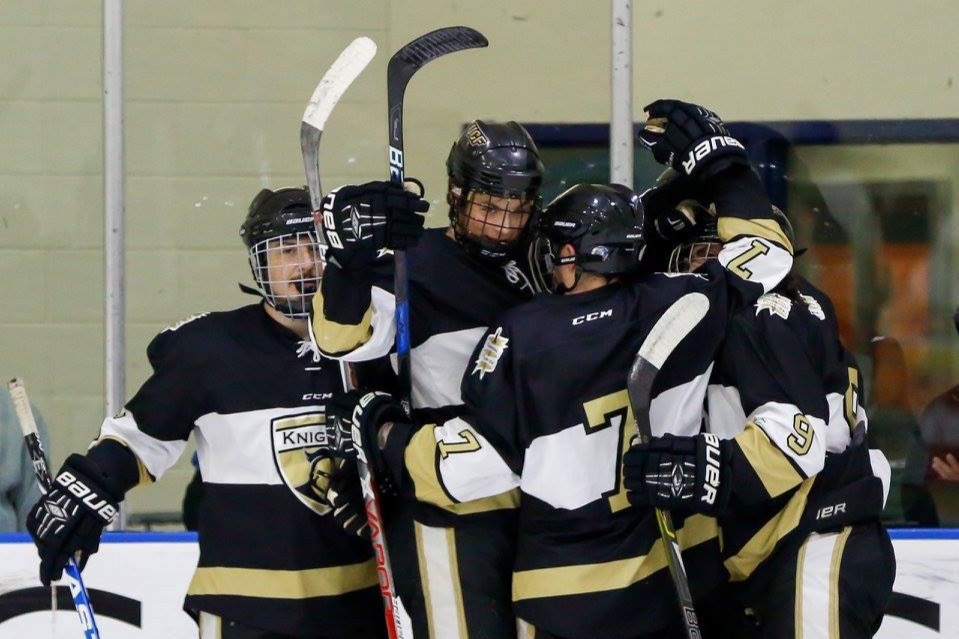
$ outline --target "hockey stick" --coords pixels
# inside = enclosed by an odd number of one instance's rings
[[[319,166],[319,150],[321,137],[327,120],[336,104],[351,84],[366,67],[375,55],[377,48],[374,42],[366,36],[354,39],[340,54],[327,71],[315,89],[306,108],[302,119],[300,133],[300,143],[313,214],[320,212],[322,195]]]
[[[14,404],[20,426],[41,492],[46,495],[53,483],[45,458],[37,427],[28,399],[24,383],[19,377],[8,381],[8,389]],[[88,593],[81,576],[80,570],[75,560],[71,557],[63,571],[73,598],[73,601],[83,627],[85,639],[99,639],[100,635]]]
[[[406,88],[413,75],[423,66],[441,56],[458,51],[488,46],[488,40],[473,28],[459,26],[442,28],[420,36],[397,51],[390,59],[387,70],[389,135],[389,160],[390,180],[402,186],[405,177],[404,166],[403,105]],[[395,250],[394,255],[395,272],[394,277],[397,364],[400,390],[403,394],[402,401],[408,413],[411,407],[410,331],[409,318],[408,275],[406,254],[405,250]]]
[[[318,84],[304,113],[301,125],[300,141],[312,212],[319,225],[322,195],[319,165],[319,147],[325,123],[336,104],[347,89],[374,57],[377,49],[375,43],[367,37],[360,37],[351,42],[336,59]],[[355,432],[353,440],[357,456],[357,467],[371,534],[371,543],[374,551],[377,575],[384,604],[384,613],[389,639],[413,639],[409,616],[397,594],[383,528],[378,491],[368,465],[359,434]],[[341,361],[340,368],[345,392],[351,390],[353,386],[349,364]]]
[[[709,309],[708,299],[702,293],[689,293],[680,298],[669,307],[656,323],[642,344],[631,366],[627,382],[628,396],[638,431],[639,443],[647,443],[652,437],[650,417],[653,384],[667,357],[704,317]],[[700,632],[687,577],[673,523],[669,512],[655,507],[654,512],[665,549],[669,569],[678,597],[683,616],[685,635],[688,639],[700,639]]]

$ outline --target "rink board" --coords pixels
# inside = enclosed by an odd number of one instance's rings
[[[106,639],[191,639],[196,637],[196,626],[181,606],[198,554],[194,535],[187,533],[113,533],[105,535],[98,554],[93,557],[83,573],[88,589],[94,590],[92,595],[102,636]],[[898,565],[894,599],[878,637],[884,639],[959,638],[959,529],[942,530],[892,530]],[[58,610],[51,612],[51,591],[41,587],[36,577],[37,561],[34,548],[25,535],[0,535],[0,637],[28,637],[32,639],[75,639],[80,636],[79,623],[65,591],[58,597]]]

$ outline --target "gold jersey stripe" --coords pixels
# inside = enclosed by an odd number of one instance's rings
[[[112,440],[119,443],[130,451],[136,459],[138,466],[138,479],[137,484],[133,487],[150,484],[155,482],[155,478],[151,475],[144,464],[136,454],[129,446],[127,442],[114,436],[107,435],[109,436],[100,437],[91,444],[91,447],[105,440]]]
[[[830,608],[829,613],[830,638],[840,639],[839,608],[839,591],[840,569],[841,561],[844,551],[845,546],[852,531],[851,526],[845,526],[839,534],[839,535],[831,557],[829,579],[829,604]]]
[[[742,581],[748,578],[762,562],[766,560],[775,549],[780,540],[796,528],[806,507],[809,493],[815,481],[815,477],[805,480],[789,500],[784,508],[771,519],[733,556],[723,561],[733,582]]]
[[[358,324],[340,324],[324,317],[323,312],[323,300],[321,292],[317,292],[313,298],[312,331],[319,349],[324,353],[335,355],[345,354],[352,351],[366,343],[372,334],[372,307],[368,308]]]
[[[793,255],[794,250],[792,245],[779,223],[772,219],[744,219],[736,217],[720,216],[717,222],[717,229],[719,236],[724,243],[734,238],[742,236],[752,236],[762,238],[776,243]]]
[[[735,441],[742,451],[750,465],[762,483],[770,497],[775,498],[798,486],[804,479],[779,447],[773,443],[763,429],[752,422],[748,422],[744,430],[735,437]]]
[[[624,589],[647,578],[656,572],[667,568],[666,552],[661,539],[657,539],[647,554],[629,558],[593,564],[575,565],[515,572],[513,576],[513,600],[518,601],[526,599],[564,596]],[[718,538],[718,527],[715,519],[701,515],[695,515],[686,519],[683,527],[676,532],[680,545],[684,550]]]
[[[433,424],[426,424],[414,434],[404,452],[405,465],[409,474],[413,481],[416,499],[439,507],[457,515],[465,515],[504,509],[516,509],[519,504],[519,490],[515,489],[489,497],[457,503],[444,488],[438,469],[438,449]]]
[[[198,567],[188,589],[188,595],[210,595],[256,597],[279,599],[302,599],[314,597],[335,596],[375,586],[379,584],[373,559],[361,563],[331,567],[300,570],[278,570],[226,567]]]

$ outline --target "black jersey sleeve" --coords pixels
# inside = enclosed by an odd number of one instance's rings
[[[153,372],[119,414],[108,418],[103,422],[98,440],[111,439],[120,442],[134,454],[141,465],[141,482],[147,474],[150,480],[157,480],[181,456],[196,420],[206,411],[203,392],[206,369],[204,362],[210,347],[204,338],[203,325],[205,314],[189,318],[162,331],[149,344],[147,353]]]
[[[774,295],[765,297],[754,307],[736,316],[730,324],[718,372],[722,378],[735,381],[747,422],[744,430],[735,437],[732,444],[733,503],[748,506],[782,495],[821,471],[826,460],[828,412],[820,364],[821,353],[813,352],[819,342],[799,333],[810,324],[800,321],[787,321],[776,313],[790,314],[789,299]],[[802,304],[793,303],[792,313],[807,313]]]
[[[344,269],[333,263],[328,263],[324,271],[320,290],[314,297],[311,310],[310,333],[312,340],[325,356],[348,361],[364,361],[388,355],[391,350],[395,333],[394,312],[392,253],[384,253],[371,267],[362,269]]]

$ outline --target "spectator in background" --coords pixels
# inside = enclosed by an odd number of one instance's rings
[[[943,485],[943,482],[959,482],[959,383],[930,401],[923,410],[919,422],[921,436],[926,448],[925,460],[931,456],[931,462],[927,467],[923,464],[930,489],[940,515],[946,525],[955,525],[959,520],[959,493],[953,485]],[[952,318],[959,333],[959,307]]]
[[[31,507],[41,497],[30,459],[23,441],[23,438],[11,397],[5,387],[0,392],[0,532],[26,532],[25,524],[26,516]],[[36,420],[40,438],[45,450],[48,450],[49,440],[45,423],[34,406],[33,411]]]
[[[916,419],[912,412],[908,396],[908,372],[902,347],[894,337],[879,336],[872,339],[873,374],[868,406],[869,424],[868,439],[870,448],[879,448],[886,454],[892,470],[890,493],[883,517],[887,523],[939,526],[933,503],[924,484],[927,455]]]

